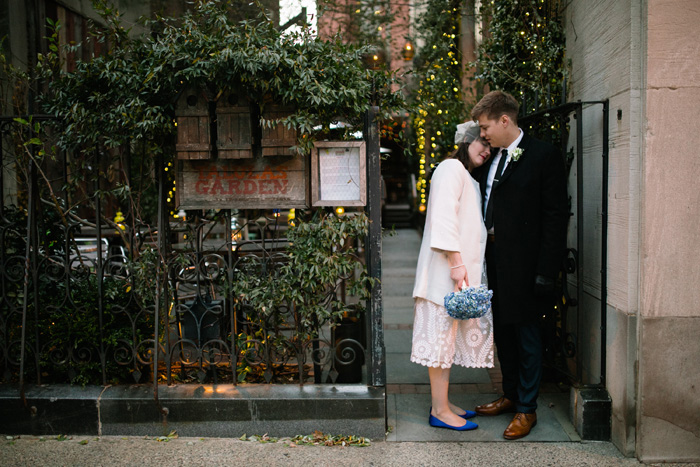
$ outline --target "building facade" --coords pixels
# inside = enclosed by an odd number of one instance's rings
[[[700,248],[700,193],[694,188],[700,175],[700,160],[695,153],[700,142],[694,111],[700,103],[700,50],[691,39],[698,28],[700,4],[693,0],[623,0],[612,2],[597,0],[578,0],[567,3],[564,13],[567,42],[567,56],[571,61],[571,83],[568,100],[594,101],[608,99],[610,103],[610,150],[607,288],[606,386],[612,400],[612,441],[625,454],[646,461],[696,461],[700,459],[700,375],[698,371],[700,322]],[[579,295],[582,321],[586,326],[580,339],[584,383],[595,383],[600,370],[600,256],[595,256],[601,239],[600,187],[602,183],[601,137],[602,113],[584,110],[585,210],[585,245],[591,260],[585,266],[584,289]]]

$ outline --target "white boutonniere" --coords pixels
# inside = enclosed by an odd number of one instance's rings
[[[517,162],[524,152],[523,149],[518,147],[519,148],[515,148],[511,153],[511,161],[516,162]]]

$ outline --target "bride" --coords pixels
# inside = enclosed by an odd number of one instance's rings
[[[487,235],[481,212],[481,195],[479,186],[470,173],[491,158],[491,145],[480,137],[480,127],[474,122],[470,121],[457,126],[455,137],[456,151],[437,166],[432,177],[424,233],[419,255],[414,290],[414,320],[411,361],[428,367],[432,404],[428,422],[432,426],[463,431],[475,429],[478,425],[466,419],[476,416],[475,412],[465,410],[451,403],[448,396],[450,369],[453,364],[473,368],[494,366],[492,314],[488,313],[479,319],[457,320],[449,316],[443,305],[445,295],[460,289],[463,284],[474,286],[486,283],[484,260]]]

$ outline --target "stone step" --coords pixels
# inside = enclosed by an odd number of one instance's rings
[[[66,434],[100,436],[161,436],[175,430],[181,437],[218,437],[237,438],[243,435],[264,434],[275,437],[290,437],[319,430],[325,433],[350,433],[375,439],[384,439],[385,430],[385,388],[356,385],[343,385],[249,384],[235,386],[228,384],[179,384],[174,386],[158,385],[158,404],[154,399],[154,389],[151,385],[93,386],[82,387],[64,385],[26,386],[26,403],[31,410],[24,408],[18,385],[0,385],[0,427],[3,433],[42,435]]]

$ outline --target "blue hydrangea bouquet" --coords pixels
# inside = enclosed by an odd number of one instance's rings
[[[482,285],[474,287],[463,287],[461,291],[449,293],[444,299],[444,304],[447,311],[448,315],[456,319],[466,319],[479,318],[486,314],[491,307],[491,299],[493,295],[493,291]]]

